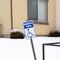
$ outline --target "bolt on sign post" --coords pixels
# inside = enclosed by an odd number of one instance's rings
[[[35,36],[34,28],[33,21],[25,21],[27,22],[23,22],[24,29],[26,37],[26,39],[30,39],[32,48],[33,53],[34,57],[35,60],[37,60],[36,57],[36,56],[33,43],[32,38],[36,37]]]

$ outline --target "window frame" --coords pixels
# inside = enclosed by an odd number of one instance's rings
[[[35,20],[32,21],[36,24],[38,24],[49,25],[48,20],[48,0],[46,0],[47,4],[47,20],[46,21],[48,22],[39,22]],[[29,0],[27,0],[27,12],[28,10],[27,14],[28,18],[27,18],[29,22]]]

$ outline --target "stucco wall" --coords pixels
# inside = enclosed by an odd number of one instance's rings
[[[10,19],[11,21],[10,9],[10,0],[0,0],[0,24],[2,24],[2,29],[1,27],[2,33],[3,34],[9,34],[9,33],[11,29],[11,24]]]
[[[56,30],[60,31],[60,0],[56,0]]]
[[[28,14],[28,11],[27,11],[27,0],[12,0],[13,4],[12,7],[13,7],[13,28],[18,28],[18,29],[22,29],[23,30],[23,21],[26,21],[28,16],[27,14]],[[43,25],[43,24],[34,24],[35,27],[35,33],[36,33],[36,35],[46,35],[49,34],[50,31],[55,29],[55,26],[56,26],[56,6],[55,6],[56,5],[56,1],[55,0],[49,0],[49,2],[48,2],[48,23],[49,23],[49,25]],[[1,8],[0,8],[0,12],[1,14],[0,14],[0,19],[2,21],[2,24],[3,24],[3,32],[4,34],[8,34],[11,29],[11,26],[10,26],[10,20],[11,20],[11,17],[10,17],[10,3],[9,0],[0,0],[0,1],[2,1],[0,2],[0,6]],[[3,2],[1,3],[1,2]],[[3,8],[3,9],[2,8]],[[1,10],[2,9],[2,10]]]

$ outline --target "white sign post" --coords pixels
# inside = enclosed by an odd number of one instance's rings
[[[25,34],[27,39],[30,39],[32,48],[33,53],[34,57],[35,60],[37,60],[36,57],[36,56],[33,43],[32,38],[36,37],[35,36],[34,29],[33,21],[28,21],[23,23],[24,27]]]

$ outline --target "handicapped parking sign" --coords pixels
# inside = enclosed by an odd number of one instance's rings
[[[34,47],[33,43],[32,38],[36,37],[35,36],[34,28],[33,21],[26,21],[28,22],[23,22],[25,34],[27,39],[30,39],[31,44],[33,53],[34,59],[35,60],[37,60]]]
[[[35,36],[34,28],[33,21],[25,21],[27,22],[23,22],[25,34],[27,39],[32,38],[36,37]]]

